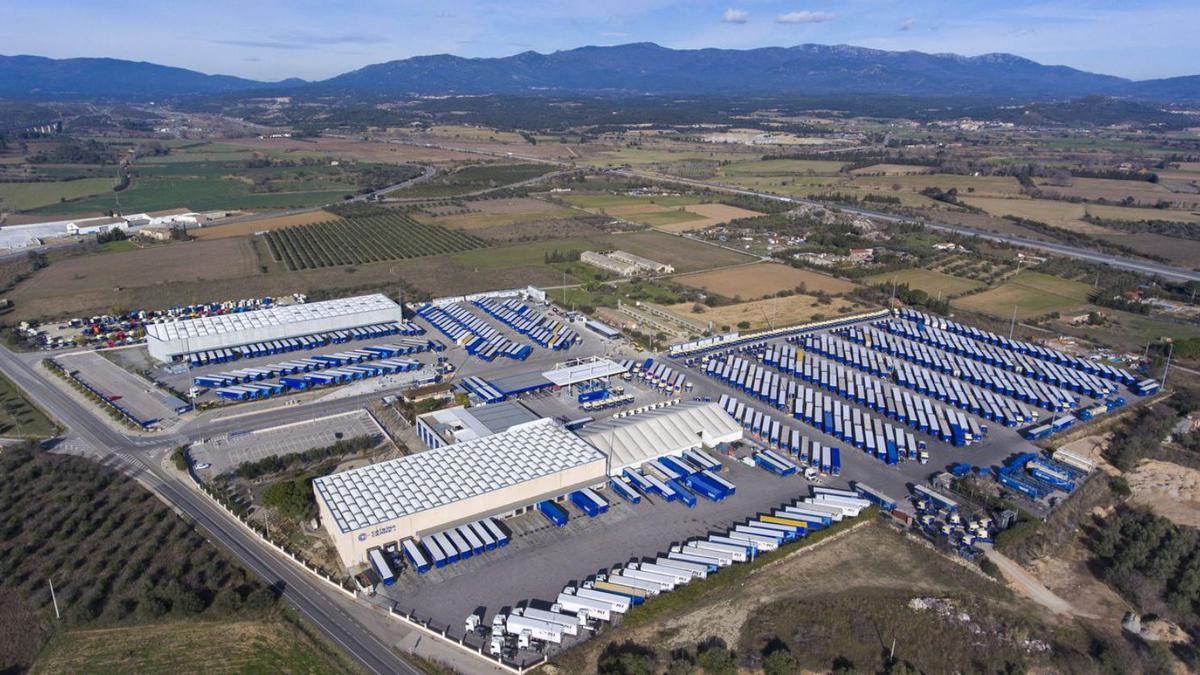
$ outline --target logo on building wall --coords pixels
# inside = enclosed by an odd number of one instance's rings
[[[377,528],[368,532],[360,533],[357,537],[358,541],[363,542],[367,541],[369,539],[392,533],[396,530],[396,525],[389,525],[389,526]]]

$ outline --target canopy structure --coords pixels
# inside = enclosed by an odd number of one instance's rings
[[[743,430],[717,403],[688,402],[653,409],[624,417],[611,419],[591,424],[580,431],[579,435],[608,456],[608,471],[610,475],[619,474],[624,468],[638,465],[660,457],[680,454],[685,450],[733,442],[742,438]]]

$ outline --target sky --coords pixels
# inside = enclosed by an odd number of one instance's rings
[[[56,58],[99,56],[136,60],[264,80],[288,78],[322,79],[366,65],[424,54],[449,53],[469,57],[496,57],[531,50],[545,53],[579,46],[650,42],[673,48],[747,48],[815,43],[972,55],[993,52],[1011,52],[1037,61],[1137,79],[1200,74],[1200,0],[856,0],[711,2],[707,0],[422,0],[170,0],[154,3],[119,0],[4,0],[5,37],[0,53],[41,55]]]

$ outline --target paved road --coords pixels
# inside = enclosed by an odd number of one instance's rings
[[[295,563],[283,557],[170,471],[163,469],[159,463],[173,443],[164,443],[168,438],[133,435],[115,430],[72,397],[33,369],[34,355],[19,355],[0,347],[0,370],[11,379],[34,401],[68,429],[61,443],[62,448],[75,454],[90,455],[135,477],[170,505],[191,518],[247,567],[281,592],[284,599],[294,606],[330,639],[371,672],[413,674],[420,673],[382,640],[399,638],[400,631],[381,639],[380,632],[363,627],[372,623],[368,614],[374,611],[359,604],[298,568]],[[272,419],[306,419],[316,414],[313,406],[296,406],[273,414]],[[249,420],[219,420],[211,424],[213,429],[246,424]],[[335,402],[352,408],[353,399]],[[200,425],[202,433],[213,433],[210,429]],[[317,404],[325,409],[338,406]],[[176,442],[178,433],[168,439]]]

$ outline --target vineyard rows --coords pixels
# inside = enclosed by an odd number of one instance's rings
[[[265,237],[273,259],[285,263],[289,270],[296,270],[397,260],[458,252],[486,246],[488,242],[469,234],[435,225],[422,224],[403,214],[396,213],[364,217],[345,218],[292,227],[268,232]]]

